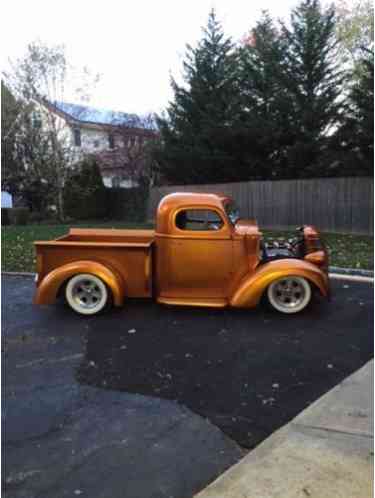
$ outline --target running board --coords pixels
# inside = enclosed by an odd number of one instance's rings
[[[223,298],[177,298],[163,297],[161,296],[157,298],[157,302],[163,304],[170,305],[193,306],[223,308],[229,304],[227,300]]]

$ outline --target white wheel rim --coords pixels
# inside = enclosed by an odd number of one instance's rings
[[[268,297],[272,306],[279,311],[285,313],[297,313],[306,307],[310,301],[311,297],[311,288],[308,282],[303,277],[293,276],[289,276],[278,279],[271,284],[268,289]]]
[[[89,315],[97,313],[103,309],[106,304],[108,297],[108,292],[106,287],[102,280],[95,276],[90,274],[79,274],[70,279],[66,288],[66,298],[68,303],[72,309],[81,314]]]

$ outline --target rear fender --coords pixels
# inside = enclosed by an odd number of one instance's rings
[[[57,268],[46,275],[39,284],[34,297],[34,304],[51,304],[55,302],[59,290],[64,283],[73,276],[80,273],[87,273],[95,275],[103,281],[109,288],[112,292],[114,304],[119,307],[123,304],[125,293],[125,284],[122,277],[114,269],[110,269],[106,266],[98,262],[82,260],[66,264]]]
[[[329,283],[328,276],[316,266],[306,261],[295,259],[280,259],[260,265],[253,274],[245,278],[230,299],[230,305],[234,307],[255,307],[259,302],[266,288],[276,279],[293,275],[303,277],[315,285],[323,296],[329,297]]]

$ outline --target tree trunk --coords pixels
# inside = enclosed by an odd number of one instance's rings
[[[63,187],[60,185],[58,185],[57,200],[57,213],[59,221],[63,222],[65,218],[64,213],[64,208],[63,191]]]

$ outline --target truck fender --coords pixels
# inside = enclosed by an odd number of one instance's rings
[[[252,275],[244,278],[230,299],[230,305],[234,307],[254,307],[259,303],[266,288],[276,279],[293,275],[303,277],[315,285],[323,296],[329,297],[329,283],[328,276],[316,266],[306,261],[295,259],[280,259],[260,265]]]
[[[34,304],[51,304],[55,302],[60,287],[71,277],[80,273],[87,273],[95,275],[103,281],[109,288],[112,292],[114,304],[119,307],[123,304],[125,293],[125,285],[121,276],[113,269],[111,269],[101,263],[87,260],[82,260],[63,265],[50,272],[42,279],[37,288],[34,299]]]

